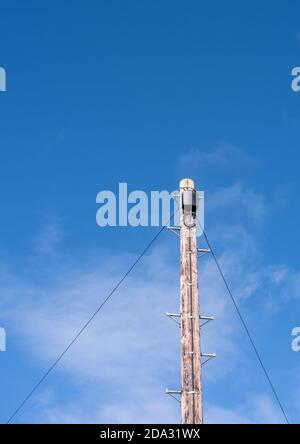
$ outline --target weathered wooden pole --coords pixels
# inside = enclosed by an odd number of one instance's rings
[[[180,309],[181,317],[181,392],[182,424],[202,424],[203,420],[202,401],[201,364],[200,335],[199,303],[198,282],[198,257],[196,227],[196,203],[197,199],[194,181],[190,179],[183,179],[180,183],[180,266],[180,281],[181,305]]]

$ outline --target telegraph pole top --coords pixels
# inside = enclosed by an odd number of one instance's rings
[[[193,179],[187,178],[185,178],[180,181],[179,186],[182,189],[190,189],[194,190],[195,188],[195,183]]]

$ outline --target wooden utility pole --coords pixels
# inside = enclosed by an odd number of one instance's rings
[[[181,302],[180,306],[181,322],[181,392],[182,424],[203,424],[202,398],[201,365],[200,334],[199,303],[198,282],[198,256],[196,226],[196,203],[197,199],[194,181],[190,179],[183,179],[180,183],[180,258],[180,284]]]

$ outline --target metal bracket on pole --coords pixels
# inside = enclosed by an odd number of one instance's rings
[[[179,313],[174,313],[166,312],[166,316],[173,320],[175,322],[180,326],[180,324],[177,320],[177,318],[181,318],[181,314]],[[214,318],[213,316],[205,316],[199,315],[199,319],[205,321],[199,326],[202,327],[207,323],[215,319]]]
[[[177,313],[171,313],[167,312],[166,315],[168,317],[171,319],[180,327],[180,322],[177,321],[176,318],[180,318],[181,316],[181,314]]]
[[[173,226],[167,226],[166,228],[179,236],[180,228],[181,227]]]
[[[174,399],[179,403],[181,404],[181,401],[175,396],[177,395],[181,395],[182,393],[182,391],[180,390],[172,390],[166,389],[165,393],[170,396]]]
[[[208,358],[200,364],[203,366],[206,362],[207,362],[212,359],[216,357],[216,354],[214,353],[201,353],[201,357],[203,357]]]
[[[202,327],[209,322],[215,319],[214,318],[213,316],[203,316],[201,315],[199,316],[200,320],[206,321],[204,322],[199,326]]]
[[[198,253],[198,258],[199,258],[209,253],[211,253],[211,250],[210,249],[202,248],[198,248],[197,250],[199,254]]]

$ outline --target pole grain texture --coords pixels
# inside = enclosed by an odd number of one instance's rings
[[[185,190],[194,190],[194,182],[190,179],[183,179],[180,183],[180,292],[181,334],[181,392],[182,390],[181,402],[182,424],[203,424],[201,361],[200,325],[199,312],[198,264],[198,257],[196,227],[196,218],[191,214],[187,214],[183,204],[183,195]]]

